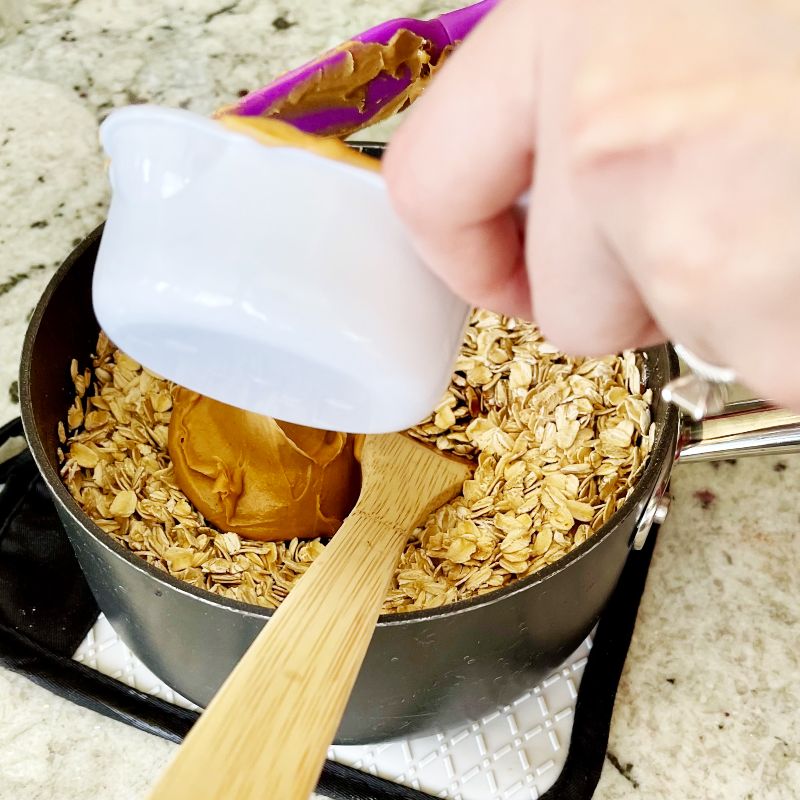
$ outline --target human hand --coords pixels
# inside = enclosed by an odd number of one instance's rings
[[[800,338],[800,317],[794,307],[800,296],[800,61],[800,7],[785,0],[668,0],[656,5],[629,0],[586,1],[503,0],[453,55],[391,141],[383,166],[394,202],[427,262],[453,289],[472,303],[536,320],[547,337],[567,352],[595,355],[673,338],[711,362],[733,367],[752,388],[778,402],[800,409],[800,370],[793,367]],[[529,209],[521,224],[514,203],[530,189]]]

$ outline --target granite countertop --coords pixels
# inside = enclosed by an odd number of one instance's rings
[[[674,472],[672,510],[659,538],[614,713],[607,760],[595,797],[602,800],[637,798],[711,798],[777,800],[800,797],[800,484],[800,456],[680,466]],[[17,368],[26,321],[46,283],[70,248],[103,219],[108,195],[97,140],[97,124],[112,107],[149,100],[205,113],[374,22],[400,15],[427,15],[456,5],[409,0],[277,2],[273,0],[72,0],[0,0],[0,424],[18,414]],[[142,798],[174,746],[67,703],[17,676],[0,669],[0,800]]]

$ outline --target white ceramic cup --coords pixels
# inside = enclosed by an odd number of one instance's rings
[[[137,105],[113,112],[101,127],[101,141],[109,157],[112,200],[94,274],[93,303],[100,324],[115,344],[152,370],[188,388],[233,405],[295,423],[346,432],[387,432],[411,427],[432,412],[449,381],[469,309],[421,263],[391,208],[381,174],[289,147],[267,147],[212,120],[185,111]]]

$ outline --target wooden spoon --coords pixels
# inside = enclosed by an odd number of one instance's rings
[[[354,508],[334,537],[265,626],[197,722],[151,794],[153,800],[307,800],[315,786],[370,641],[392,575],[410,533],[432,511],[457,494],[470,473],[470,466],[400,434],[366,436],[362,454],[362,491]]]

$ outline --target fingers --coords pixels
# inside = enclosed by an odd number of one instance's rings
[[[425,260],[449,286],[473,304],[536,320],[555,344],[572,353],[599,354],[635,346],[645,346],[663,339],[622,266],[580,207],[569,184],[562,136],[566,109],[564,87],[573,65],[572,53],[580,49],[580,3],[544,4],[506,0],[462,46],[414,109],[391,143],[383,166],[395,205],[408,225]],[[535,148],[543,148],[536,156],[536,171],[527,226],[527,254],[522,245],[513,205],[531,183]]]
[[[620,256],[629,277],[661,329],[708,361],[733,367],[750,387],[776,401],[800,409],[800,371],[785,366],[794,362],[800,339],[800,317],[794,309],[794,298],[800,296],[800,229],[800,114],[794,101],[792,61],[800,45],[800,25],[790,16],[780,17],[780,4],[766,6],[745,0],[696,4],[675,0],[649,10],[646,32],[642,18],[630,16],[626,32],[634,32],[632,47],[622,49],[613,18],[595,20],[594,36],[574,76],[574,101],[567,118],[568,167],[572,188],[601,235]],[[625,6],[622,0],[610,0],[605,11]]]
[[[621,263],[619,254],[601,237],[585,209],[577,200],[570,184],[568,173],[559,167],[556,155],[543,148],[540,163],[549,165],[537,173],[528,227],[527,247],[530,279],[534,289],[533,317],[548,340],[567,353],[596,356],[629,348],[646,347],[665,340],[636,287]]]
[[[409,227],[418,248],[430,267],[455,291],[472,303],[523,317],[530,315],[530,293],[525,268],[521,229],[512,205],[530,184],[533,159],[532,151],[535,35],[532,4],[526,0],[504,0],[453,54],[392,140],[384,160],[384,171],[396,209]]]
[[[618,156],[583,172],[577,181],[614,247],[625,254],[634,281],[664,331],[710,362],[733,367],[748,385],[776,401],[800,409],[800,372],[793,367],[800,342],[800,317],[794,304],[800,295],[800,233],[796,221],[800,216],[800,123],[793,134],[785,117],[776,136],[765,132],[754,135],[749,121],[729,122],[723,134],[715,131],[661,151]]]
[[[450,287],[475,304],[535,319],[558,347],[577,354],[595,354],[651,344],[669,335],[709,361],[733,367],[752,387],[779,402],[800,409],[800,370],[793,368],[800,345],[800,317],[793,306],[800,294],[800,112],[795,100],[796,53],[800,51],[800,17],[788,3],[760,3],[755,0],[672,0],[656,6],[623,0],[594,4],[581,1],[504,0],[447,64],[390,145],[384,166],[392,197],[425,259]],[[524,249],[512,206],[530,186],[530,204]]]
[[[600,355],[628,348],[648,346],[664,339],[622,263],[620,255],[603,236],[589,213],[586,204],[575,192],[570,168],[567,124],[570,96],[568,89],[572,82],[577,57],[593,33],[571,6],[567,13],[549,12],[547,30],[541,46],[542,67],[537,100],[536,170],[527,229],[527,259],[533,291],[534,318],[547,338],[565,352],[587,355]]]

